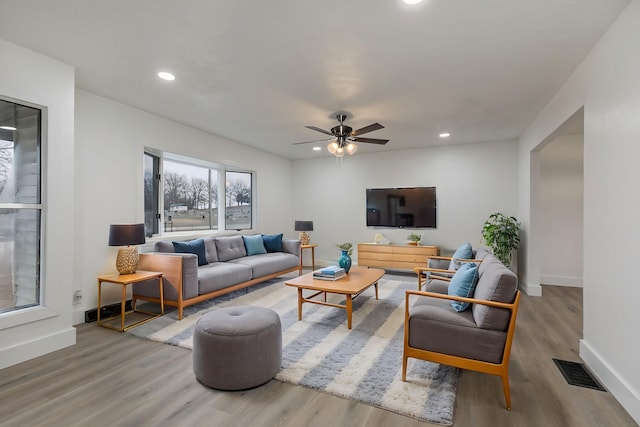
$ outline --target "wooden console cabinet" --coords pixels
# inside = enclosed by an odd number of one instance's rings
[[[358,265],[363,266],[396,269],[406,269],[410,270],[415,267],[426,266],[428,256],[438,256],[440,252],[438,246],[423,246],[376,244],[369,243],[358,243]]]

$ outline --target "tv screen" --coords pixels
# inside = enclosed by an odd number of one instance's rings
[[[436,228],[436,187],[413,187],[411,188],[374,188],[366,189],[366,213],[367,226],[380,227],[419,228]]]

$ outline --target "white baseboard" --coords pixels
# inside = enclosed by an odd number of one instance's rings
[[[533,284],[522,283],[524,284],[520,284],[519,288],[523,291],[529,296],[542,296],[542,288],[539,284],[531,285]]]
[[[73,311],[72,321],[74,326],[80,324],[85,323],[85,310],[78,309]]]
[[[583,281],[582,277],[573,276],[551,275],[541,275],[540,279],[542,284],[549,285],[557,286],[578,287],[583,287]]]
[[[595,374],[598,379],[607,389],[620,403],[623,407],[638,424],[640,424],[640,393],[636,390],[591,346],[583,339],[580,339],[580,344],[579,355],[588,367],[591,372]]]
[[[76,329],[71,327],[44,337],[40,337],[34,340],[22,343],[18,345],[0,350],[0,369],[8,367],[72,345],[76,344]]]

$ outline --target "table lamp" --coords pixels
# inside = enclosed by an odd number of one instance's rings
[[[313,231],[313,221],[295,221],[295,231],[299,231],[299,238],[303,246],[304,245],[308,245],[310,240],[310,236],[308,235],[307,231]]]
[[[109,246],[128,246],[119,249],[116,261],[116,268],[120,274],[132,274],[136,272],[138,264],[138,248],[129,246],[132,245],[145,244],[145,235],[144,224],[110,224],[109,241]]]

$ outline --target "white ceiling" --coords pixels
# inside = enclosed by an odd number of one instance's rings
[[[181,0],[0,0],[0,38],[75,65],[77,87],[221,136],[292,159],[330,155],[311,151],[313,144],[291,146],[293,142],[323,138],[321,134],[303,126],[314,125],[327,130],[336,125],[335,113],[348,112],[347,124],[356,129],[379,121],[385,128],[363,136],[390,139],[386,147],[360,143],[360,153],[414,148],[437,145],[517,139],[561,86],[627,4],[629,0],[427,0],[416,6],[406,6],[399,0]],[[171,71],[178,78],[173,82],[162,81],[154,75],[161,70]],[[437,136],[443,130],[453,134],[446,142]]]

